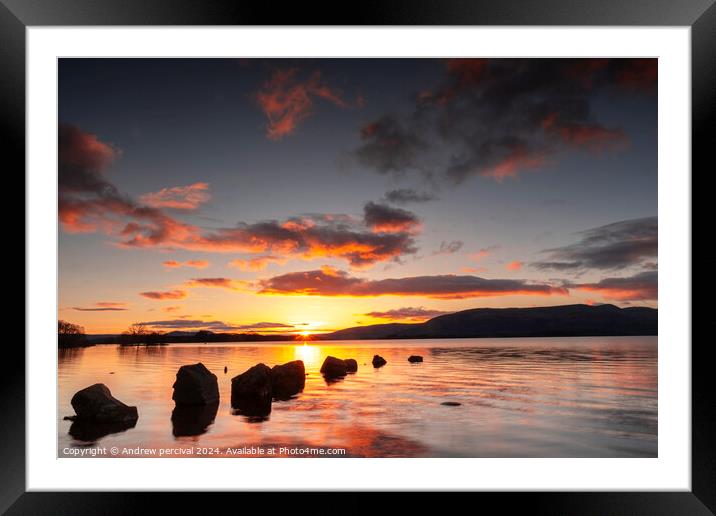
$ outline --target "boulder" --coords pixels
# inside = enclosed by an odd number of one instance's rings
[[[74,420],[78,421],[98,423],[132,423],[136,422],[138,418],[138,414],[136,406],[129,406],[112,396],[108,387],[104,384],[98,383],[83,389],[74,394],[71,400],[71,404],[77,416]]]
[[[345,359],[344,362],[345,363],[347,372],[349,372],[353,373],[357,372],[358,366],[357,361],[354,359]]]
[[[305,378],[306,376],[304,363],[300,360],[296,360],[285,364],[274,366],[271,370],[271,375],[272,394],[274,398],[281,400],[287,399],[303,390],[305,386]]]
[[[326,378],[336,378],[344,376],[347,374],[348,370],[347,364],[344,360],[331,356],[327,356],[322,365],[320,371]]]
[[[201,363],[181,366],[176,375],[176,380],[173,386],[174,391],[172,398],[177,404],[196,405],[205,405],[214,403],[219,401],[219,393],[217,377],[212,373]]]
[[[379,368],[387,364],[387,362],[384,358],[379,355],[374,355],[373,359],[372,360],[372,364],[375,368]]]
[[[408,359],[409,362],[412,363],[419,363],[423,362],[423,357],[418,355],[411,355]]]
[[[263,363],[259,363],[231,380],[231,403],[232,407],[237,409],[243,414],[250,416],[263,416],[271,413],[272,392],[271,369]]]

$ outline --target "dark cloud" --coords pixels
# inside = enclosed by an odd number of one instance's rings
[[[373,311],[362,315],[378,318],[394,320],[401,320],[422,321],[441,315],[447,314],[452,312],[428,309],[421,307],[405,307],[384,311]]]
[[[428,202],[437,199],[437,195],[433,192],[419,191],[412,189],[393,189],[385,193],[385,199],[389,202],[397,204],[420,203]]]
[[[587,269],[615,269],[637,265],[646,260],[651,261],[657,257],[658,245],[658,220],[656,216],[622,221],[588,230],[581,233],[581,239],[575,243],[567,246],[549,249],[541,251],[549,256],[548,260],[533,263],[532,266],[544,270],[550,269],[563,271]]]
[[[605,278],[595,283],[579,283],[569,284],[568,287],[578,290],[598,294],[607,299],[623,301],[633,301],[654,300],[658,299],[658,271],[646,271],[627,277],[615,277]]]
[[[362,143],[355,151],[356,160],[380,173],[402,173],[415,170],[458,183],[474,175],[491,177],[499,181],[527,170],[538,169],[557,160],[564,151],[581,150],[597,153],[621,149],[628,141],[621,128],[604,127],[592,112],[593,99],[597,91],[648,93],[656,80],[656,60],[612,59],[448,59],[443,81],[433,91],[425,91],[417,98],[414,110],[407,116],[385,116],[364,127],[361,133]]]
[[[387,115],[361,128],[361,138],[363,142],[355,151],[355,156],[360,163],[384,174],[398,172],[420,168],[420,157],[429,148],[426,142],[419,136],[415,130],[393,116]]]
[[[445,254],[453,254],[460,251],[464,245],[464,241],[449,241],[451,242],[442,241],[438,249],[433,253],[434,255]]]
[[[566,289],[545,284],[531,283],[524,280],[486,279],[474,276],[439,275],[377,280],[370,280],[354,277],[343,271],[328,267],[318,270],[290,273],[259,281],[257,285],[259,293],[270,294],[370,297],[386,295],[419,296],[441,299],[452,299],[514,295],[568,295]]]
[[[119,154],[119,150],[107,143],[100,141],[97,136],[83,131],[70,124],[60,123],[58,129],[58,154],[59,158],[58,183],[60,193],[89,193],[107,195],[117,195],[116,189],[104,176],[104,172]]]
[[[364,219],[365,225],[375,232],[382,233],[411,233],[416,231],[420,226],[420,221],[416,215],[411,212],[406,210],[372,202],[368,202],[364,207]]]

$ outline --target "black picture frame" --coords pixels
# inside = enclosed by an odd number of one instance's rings
[[[716,97],[716,0],[521,0],[391,0],[365,0],[358,5],[255,2],[220,0],[0,0],[0,120],[5,134],[3,146],[7,174],[25,167],[25,30],[31,26],[190,25],[425,25],[678,26],[691,26],[692,118],[692,168],[706,174],[711,150]],[[716,434],[716,404],[712,401],[711,364],[708,355],[709,341],[692,346],[692,490],[688,492],[576,492],[480,493],[481,502],[497,502],[502,510],[522,507],[539,514],[716,514],[716,452],[713,445]],[[6,341],[6,350],[16,356],[7,358],[1,380],[0,464],[0,510],[9,514],[59,514],[142,513],[158,501],[164,511],[187,510],[197,501],[182,493],[42,493],[25,491],[25,355],[22,346]],[[202,510],[246,500],[247,494],[213,493],[210,500],[199,501]],[[357,506],[346,498],[365,499],[363,495],[351,493],[342,501],[339,510]],[[291,505],[304,504],[305,494],[295,494]],[[266,495],[251,495],[250,503],[261,503]],[[421,503],[422,495],[413,495],[411,503]],[[688,342],[669,345],[692,345]]]

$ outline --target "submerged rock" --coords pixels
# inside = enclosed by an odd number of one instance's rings
[[[274,398],[281,400],[287,399],[303,390],[305,386],[305,380],[306,376],[304,363],[300,360],[296,360],[282,365],[275,365],[271,370],[271,374],[272,394]]]
[[[412,363],[419,363],[423,362],[423,357],[418,355],[411,355],[408,359],[409,362]]]
[[[172,398],[177,404],[196,405],[205,405],[214,403],[219,401],[219,394],[217,377],[212,373],[201,363],[181,366],[176,375],[176,380],[173,386],[174,391]]]
[[[84,423],[135,423],[138,418],[138,414],[136,406],[129,406],[112,396],[110,390],[106,385],[98,383],[81,390],[74,394],[71,400],[71,404],[77,416],[74,421],[81,421]]]
[[[231,380],[231,404],[233,408],[239,409],[240,413],[250,416],[263,416],[271,413],[272,392],[271,369],[263,363],[259,363]]]
[[[374,356],[372,360],[372,364],[374,368],[378,368],[383,366],[388,363],[387,362],[384,358],[379,355],[374,355]]]
[[[345,363],[347,372],[357,372],[358,366],[357,361],[354,359],[345,359],[344,362]]]
[[[208,427],[214,422],[218,410],[219,402],[215,402],[207,405],[176,405],[172,413],[171,419],[173,428],[173,433],[174,437],[193,436],[201,435],[206,432]]]
[[[346,375],[348,371],[348,367],[345,361],[341,359],[331,356],[327,356],[322,365],[320,371],[323,375],[325,377],[329,379],[341,377]]]

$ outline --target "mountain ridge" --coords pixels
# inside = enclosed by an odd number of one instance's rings
[[[574,304],[549,307],[519,308],[475,308],[438,316],[422,323],[392,323],[353,327],[315,336],[315,340],[446,338],[479,338],[598,336],[658,335],[658,309],[643,307],[620,308],[612,304],[594,305]]]

